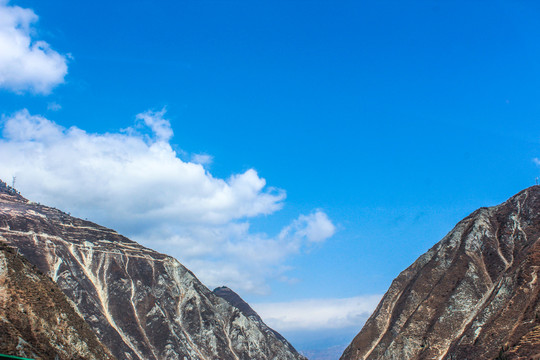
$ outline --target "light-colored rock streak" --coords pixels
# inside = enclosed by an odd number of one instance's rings
[[[180,298],[176,307],[176,315],[175,320],[189,345],[189,349],[195,352],[201,360],[211,360],[202,354],[190,335],[184,326],[182,317],[183,311],[182,311],[185,301],[191,297],[192,295],[193,288],[191,288],[192,277],[186,274],[182,277],[179,272],[180,264],[175,259],[167,258],[163,259],[165,270],[171,278],[171,282],[182,288],[181,283],[185,289],[189,289],[185,292],[180,291]],[[153,274],[155,275],[154,268],[152,265]]]
[[[382,330],[378,332],[378,337],[373,341],[371,346],[364,356],[364,359],[367,359],[379,344],[381,340],[386,334],[390,327],[393,316],[392,315],[396,306],[403,294],[407,287],[408,286],[404,285],[399,293],[391,299],[385,300],[383,297],[384,304],[380,307],[382,312],[386,303],[390,301],[390,308],[386,312],[387,316],[385,316],[385,323]],[[421,269],[434,258],[433,257],[438,250],[438,249],[434,251],[430,250],[416,261]],[[453,235],[451,233],[449,238],[451,241]],[[411,278],[408,282],[414,281]],[[377,308],[375,311],[376,312],[380,311]],[[391,289],[393,285],[392,283]]]
[[[228,347],[230,350],[235,359],[236,360],[240,360],[233,348],[232,343],[230,339],[228,331],[226,326],[225,325],[224,321],[220,320],[220,321],[222,325],[225,336],[227,340],[228,346]]]
[[[487,301],[492,295],[495,290],[500,288],[502,284],[503,278],[501,278],[497,283],[493,284],[478,302],[470,313],[468,317],[463,321],[459,330],[453,338],[454,339],[460,339],[471,324],[482,310]],[[438,358],[440,360],[444,359],[447,355],[452,343],[450,341],[447,346],[446,350],[443,355]],[[475,336],[478,337],[480,332]]]
[[[144,359],[144,357],[133,344],[116,323],[109,310],[108,303],[108,295],[106,282],[102,282],[94,273],[91,268],[91,260],[93,256],[93,251],[89,248],[85,254],[84,259],[76,253],[74,244],[68,244],[67,248],[70,253],[77,262],[85,275],[89,279],[93,285],[99,300],[102,310],[103,315],[105,316],[108,322],[122,338],[124,342],[140,359]],[[99,274],[99,269],[103,267],[103,258],[101,258],[100,263],[97,269]]]
[[[528,243],[528,238],[526,232],[522,229],[521,224],[519,220],[514,218],[515,224],[516,224],[518,229],[524,237],[526,243]],[[521,204],[518,200],[517,204],[518,210],[517,214],[517,218],[521,218],[522,206],[522,202]],[[525,197],[523,201],[524,204],[528,197],[528,193],[525,193]]]
[[[61,237],[44,233],[36,233],[33,231],[22,231],[12,230],[8,227],[0,227],[0,231],[5,232],[7,232],[14,235],[18,235],[28,237],[34,239],[35,236],[37,236],[48,239],[55,240],[64,241]]]
[[[510,261],[509,263],[508,261],[502,253],[501,250],[501,246],[500,241],[498,235],[495,235],[495,239],[497,242],[496,246],[497,248],[497,252],[500,258],[501,258],[505,265],[505,269],[508,269],[511,265]],[[515,233],[515,228],[514,231]]]
[[[89,230],[96,231],[96,227],[86,226],[80,226],[69,223],[60,223],[58,224],[64,227],[70,227],[76,229],[84,229]],[[100,228],[99,231],[104,233],[108,233],[116,235],[118,235],[119,234],[115,231],[110,229],[106,229]]]
[[[528,286],[532,291],[533,287],[533,286],[536,282],[538,278],[538,273],[537,275],[538,268],[533,268],[534,272],[532,274],[532,278],[530,282],[529,281]]]
[[[142,326],[134,299],[135,297],[135,284],[132,277],[130,275],[128,268],[130,259],[130,255],[124,252],[125,262],[125,271],[126,275],[129,279],[130,283],[130,291],[131,289],[130,300],[131,306],[132,306],[137,325],[141,333],[142,334],[147,345],[155,359],[159,359],[155,352],[155,350],[152,344],[148,338],[146,333]]]
[[[62,258],[57,256],[56,256],[54,264],[52,270],[51,269],[52,278],[55,283],[58,281],[59,273],[58,274],[61,265],[63,262]]]
[[[193,341],[193,340],[189,334],[184,328],[182,325],[180,327],[185,337],[189,344],[191,349],[195,351],[201,360],[211,360],[209,359],[208,359],[200,352],[198,348]]]
[[[371,344],[373,344],[370,349],[366,352],[365,359],[367,359],[374,350],[379,344],[380,340],[381,340],[388,330],[390,326],[392,318],[392,314],[394,310],[395,305],[396,305],[403,293],[403,289],[401,290],[397,296],[396,295],[391,303],[391,307],[387,312],[388,316],[386,316],[386,321],[384,325],[384,329],[383,330],[379,332],[378,338]]]
[[[8,232],[9,234],[22,236],[31,238],[37,246],[40,238],[61,242],[65,244],[69,247],[76,247],[82,250],[87,250],[90,243],[86,244],[79,244],[68,241],[59,236],[42,233],[36,233],[33,231],[22,231],[12,230],[8,227],[0,227],[0,231]],[[145,253],[147,250],[123,244],[118,244],[117,242],[116,246],[123,249],[126,254],[128,249],[134,252],[129,254],[130,257],[144,259],[150,261],[163,262],[167,260],[165,259],[154,258]],[[117,251],[109,251],[97,248],[92,243],[92,252],[106,254],[118,255],[121,253]]]

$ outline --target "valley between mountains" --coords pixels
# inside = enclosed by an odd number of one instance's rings
[[[305,359],[282,335],[267,326],[255,311],[229,288],[224,287],[211,291],[192,273],[175,259],[142,246],[105,227],[73,217],[59,210],[31,202],[2,182],[0,190],[0,352],[36,359],[232,359]],[[536,185],[521,192],[499,206],[479,209],[457,224],[451,232],[396,278],[372,315],[342,355],[340,359],[540,359],[540,288],[538,280],[540,265],[540,187]]]

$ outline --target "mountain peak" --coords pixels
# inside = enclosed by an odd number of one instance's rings
[[[38,268],[43,273],[50,277],[72,303],[98,337],[117,359],[148,360],[173,359],[268,359],[299,360],[304,358],[274,334],[265,325],[246,316],[239,310],[218,297],[206,287],[187,269],[175,259],[147,248],[122,236],[115,231],[84,220],[73,217],[59,210],[27,201],[13,188],[2,182],[0,188],[0,238]]]
[[[246,302],[235,292],[229,288],[224,286],[213,289],[213,293],[227,301],[230,304],[241,311],[246,317],[254,316],[259,319],[260,319],[259,315],[252,309],[250,305]]]
[[[224,286],[213,289],[213,293],[226,301],[231,305],[239,310],[243,315],[260,324],[260,326],[264,329],[266,333],[271,333],[293,353],[297,353],[296,349],[277,331],[267,326],[262,319],[255,310],[253,310],[249,304],[242,299],[239,295],[229,288]],[[300,358],[306,360],[302,355]]]
[[[10,186],[5,182],[0,179],[0,195],[4,195],[9,196],[17,200],[22,201],[27,201],[24,197],[20,195],[19,191],[17,191],[14,187]]]
[[[538,279],[540,263],[540,186],[531,186],[497,206],[479,209],[458,223],[452,231],[405,270],[394,280],[373,314],[343,354],[342,359],[448,359],[480,359],[495,358],[502,351],[514,356],[527,358],[540,353],[540,343],[531,348],[531,340],[538,335],[540,307],[540,283]]]

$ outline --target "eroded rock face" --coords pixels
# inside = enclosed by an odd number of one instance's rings
[[[118,359],[163,359],[301,359],[300,355],[285,346],[273,333],[265,331],[258,323],[243,315],[241,311],[211,292],[188,270],[175,259],[146,248],[120,235],[114,231],[84,220],[72,217],[58,210],[32,203],[6,188],[5,183],[0,188],[0,239],[18,248],[21,253],[44,273],[50,276],[74,304],[90,326]]]
[[[65,296],[51,279],[41,273],[31,264],[14,250],[4,244],[0,243],[0,353],[39,360],[57,359],[64,360],[86,359],[91,360],[114,360],[113,356],[105,346],[98,340],[93,332],[68,301]]]
[[[222,298],[234,307],[240,310],[244,316],[259,324],[259,327],[266,333],[271,333],[286,347],[293,353],[297,353],[296,349],[279,333],[273,329],[267,326],[257,312],[237,294],[232,290],[226,286],[222,286],[217,288],[213,290],[214,294]],[[298,358],[304,359],[308,359],[302,356]]]
[[[540,187],[536,186],[523,191],[499,206],[479,209],[463,220],[442,240],[404,271],[395,279],[373,314],[343,354],[342,359],[492,359],[498,356],[503,347],[508,358],[532,358],[540,354],[540,311],[538,274],[540,267]]]

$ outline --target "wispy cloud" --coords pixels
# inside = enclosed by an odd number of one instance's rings
[[[0,177],[6,179],[17,176],[17,187],[30,199],[54,206],[117,229],[138,241],[176,257],[192,270],[209,286],[226,285],[245,291],[264,292],[268,277],[281,278],[286,270],[286,260],[309,244],[322,242],[333,235],[335,227],[323,210],[316,210],[309,214],[302,214],[277,234],[258,233],[250,229],[250,218],[271,214],[282,208],[285,197],[285,191],[267,186],[265,180],[253,169],[223,179],[214,177],[200,162],[190,162],[181,160],[169,142],[174,134],[164,111],[148,111],[137,115],[137,125],[123,132],[102,134],[88,133],[76,127],[64,128],[41,116],[32,115],[25,109],[11,116],[4,116],[0,153],[1,158]]]
[[[62,106],[59,104],[55,102],[51,102],[47,104],[47,110],[54,111],[58,111],[62,109]]]
[[[193,154],[191,157],[191,161],[202,165],[208,165],[212,163],[213,159],[214,158],[210,155],[206,154]]]
[[[313,299],[288,302],[251,304],[253,307],[270,327],[274,328],[279,331],[313,331],[348,328],[353,327],[360,329],[364,323],[374,310],[382,297],[382,295],[368,295],[355,297],[336,299]]]
[[[32,39],[32,24],[38,20],[37,15],[30,9],[26,9],[16,6],[9,6],[7,0],[0,0],[0,88],[7,89],[18,93],[28,91],[45,94],[49,93],[53,87],[63,82],[67,71],[67,62],[66,57],[51,49],[48,42]]]
[[[136,116],[136,119],[141,120],[144,124],[146,126],[151,129],[152,132],[155,136],[157,141],[167,142],[173,137],[173,132],[169,121],[164,118],[165,112],[166,114],[166,109],[162,109],[161,111],[148,111],[141,113]]]

